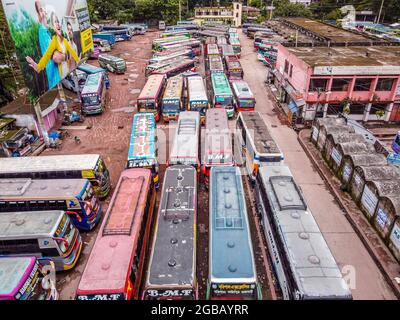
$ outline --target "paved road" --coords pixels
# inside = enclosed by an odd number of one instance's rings
[[[297,134],[290,128],[281,124],[276,114],[273,110],[274,106],[272,101],[267,92],[264,82],[266,78],[266,68],[257,60],[252,41],[240,33],[240,38],[242,45],[242,57],[241,61],[245,75],[245,80],[249,83],[257,101],[256,110],[262,114],[279,146],[285,155],[286,162],[303,191],[309,206],[343,274],[348,281],[351,288],[354,299],[395,299],[394,295],[366,249],[330,193],[327,189],[323,181],[304,152],[297,139]]]

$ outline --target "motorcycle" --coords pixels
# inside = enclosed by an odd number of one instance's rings
[[[64,114],[64,118],[62,122],[62,125],[69,125],[76,122],[82,123],[84,122],[84,118],[81,114],[76,111],[71,111],[73,112],[67,112]]]

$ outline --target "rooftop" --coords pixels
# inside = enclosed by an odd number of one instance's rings
[[[353,47],[308,47],[286,48],[289,52],[295,55],[312,67],[325,66],[390,66],[390,67],[394,66],[398,67],[400,64],[400,51],[399,47],[391,46],[373,46],[365,47],[355,46]]]

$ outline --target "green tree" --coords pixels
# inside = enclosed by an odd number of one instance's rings
[[[312,13],[309,8],[300,3],[292,3],[288,0],[281,0],[275,4],[275,1],[274,4],[275,8],[274,12],[274,16],[283,17],[297,16],[306,17],[311,17]]]

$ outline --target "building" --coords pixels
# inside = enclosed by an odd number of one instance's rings
[[[269,22],[269,27],[278,32],[280,37],[285,39],[277,44],[278,53],[275,69],[270,71],[269,78],[276,96],[288,114],[290,122],[307,124],[316,118],[336,116],[341,113],[347,113],[350,119],[365,121],[398,121],[400,117],[400,59],[398,43],[353,31],[346,30],[306,18],[286,18]]]
[[[242,22],[242,4],[239,2],[232,2],[232,6],[228,7],[195,7],[195,20],[201,24],[208,22],[216,22],[224,24],[229,24],[233,26],[237,27],[241,26]]]

